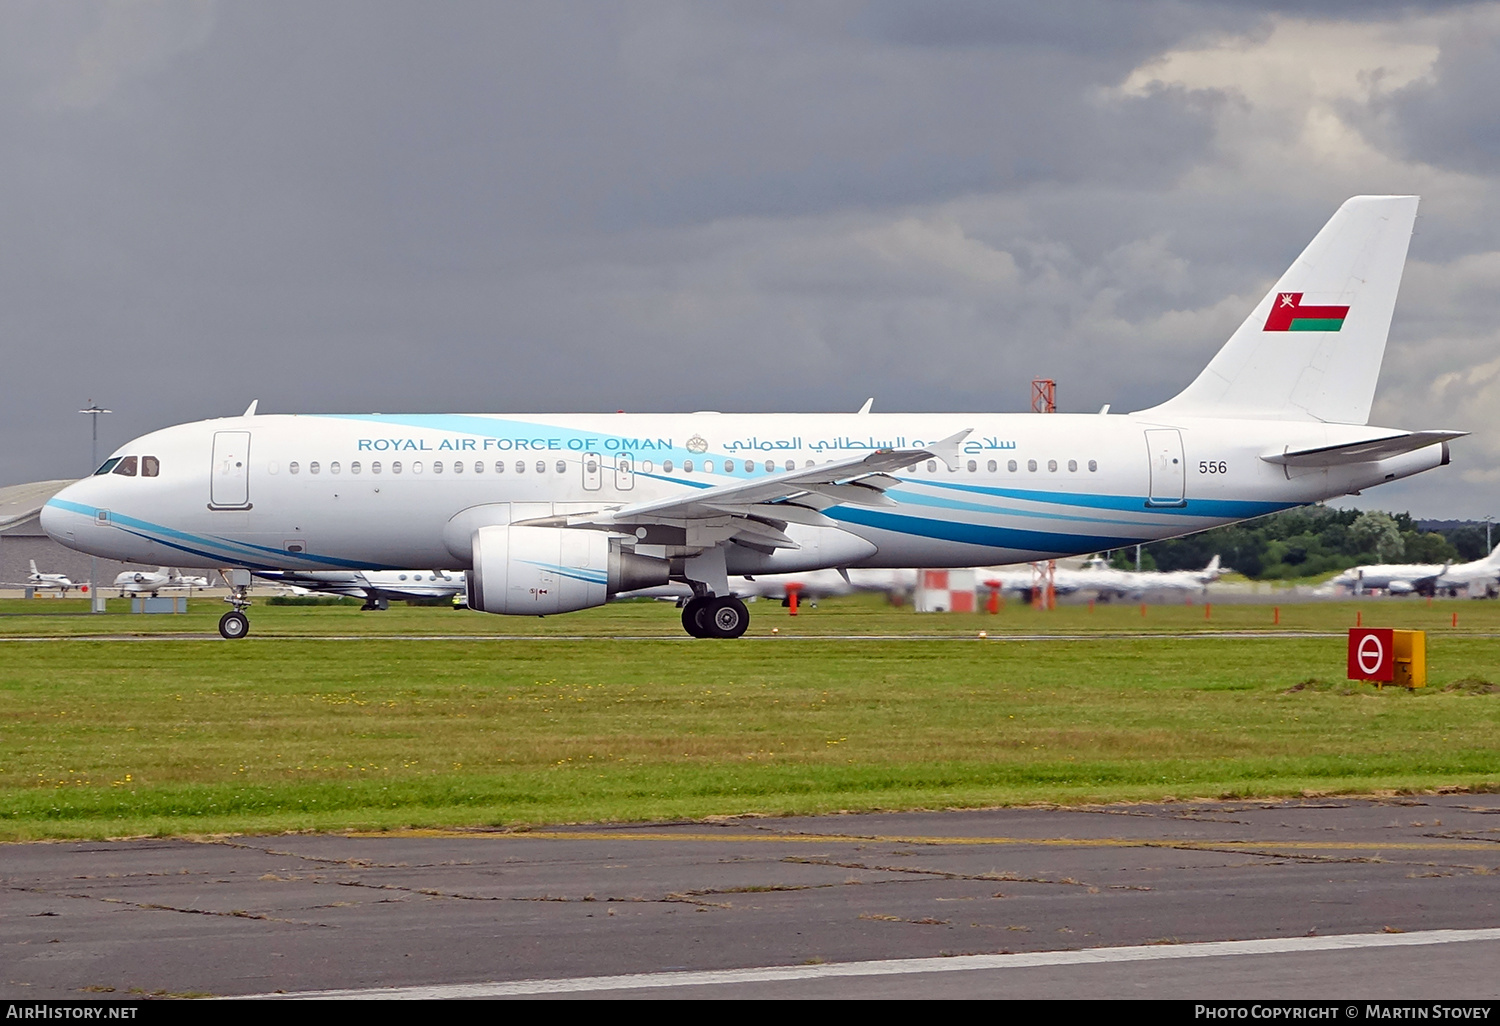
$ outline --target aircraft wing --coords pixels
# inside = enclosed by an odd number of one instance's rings
[[[941,459],[955,467],[962,442],[973,430],[968,428],[948,438],[921,449],[877,449],[864,456],[855,456],[801,469],[703,489],[693,493],[566,517],[566,526],[626,531],[653,525],[695,529],[687,545],[711,545],[737,537],[771,548],[797,546],[782,530],[788,523],[816,526],[838,526],[820,511],[841,504],[876,506],[895,505],[884,492],[900,482],[889,473],[928,459]]]
[[[1377,461],[1462,437],[1469,432],[1431,430],[1405,433],[1351,443],[1278,453],[1262,454],[1260,458],[1265,462],[1300,467],[1325,467]]]

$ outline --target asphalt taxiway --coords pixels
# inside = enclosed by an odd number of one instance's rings
[[[530,831],[425,832],[7,845],[0,848],[6,903],[0,922],[0,997],[34,999],[145,994],[443,996],[1175,997],[1468,998],[1500,998],[1500,796],[1439,795],[1267,802],[1194,803],[759,819]]]

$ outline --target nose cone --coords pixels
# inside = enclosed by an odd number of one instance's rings
[[[40,525],[47,535],[59,543],[70,547],[75,546],[76,528],[83,518],[92,516],[91,509],[80,494],[84,490],[85,480],[66,487],[49,499],[40,512]]]

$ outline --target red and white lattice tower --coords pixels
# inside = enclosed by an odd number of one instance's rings
[[[976,608],[976,572],[972,569],[953,569],[949,570],[922,570],[918,572],[918,584],[914,597],[915,612],[974,612]]]

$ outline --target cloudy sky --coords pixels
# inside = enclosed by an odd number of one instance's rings
[[[1440,518],[1500,513],[1500,4],[1191,0],[774,0],[394,3],[377,0],[3,0],[0,16],[0,484],[84,473],[88,460],[88,399],[118,411],[102,421],[101,452],[156,426],[240,411],[254,397],[265,411],[852,410],[872,394],[879,410],[1024,410],[1032,376],[1056,377],[1063,410],[1135,409],[1166,399],[1190,380],[1344,198],[1359,193],[1421,193],[1423,203],[1376,402],[1375,423],[1470,430],[1449,468],[1367,494],[1364,504]]]

